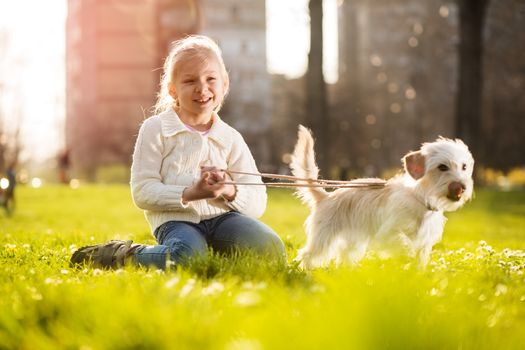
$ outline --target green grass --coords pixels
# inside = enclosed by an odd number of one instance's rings
[[[132,267],[116,271],[70,268],[67,261],[75,247],[117,238],[154,243],[142,213],[132,205],[129,190],[126,186],[85,186],[75,190],[58,186],[48,186],[40,189],[19,188],[17,213],[9,219],[0,213],[0,349],[347,349],[520,349],[525,342],[525,255],[523,251],[525,234],[525,192],[478,191],[474,201],[458,212],[449,214],[442,244],[436,245],[429,267],[422,272],[407,258],[380,260],[372,253],[356,268],[331,268],[305,272],[290,264],[280,264],[243,254],[228,258],[216,256],[194,262],[187,268],[163,272]],[[302,224],[308,212],[289,191],[270,191],[269,207],[262,220],[278,231],[285,242],[291,262],[304,239]]]

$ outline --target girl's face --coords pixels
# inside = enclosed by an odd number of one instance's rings
[[[175,76],[169,86],[170,95],[176,100],[178,100],[178,112],[182,117],[191,118],[202,117],[211,118],[214,109],[222,103],[227,87],[227,83],[222,75],[221,67],[217,59],[212,56],[204,60],[199,57],[195,57],[181,60],[178,64]]]

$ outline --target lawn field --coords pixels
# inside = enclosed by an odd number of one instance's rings
[[[302,224],[309,211],[287,190],[270,190],[268,208],[263,220],[280,234],[288,250],[288,264],[281,264],[248,255],[237,255],[229,258],[214,256],[194,262],[188,267],[164,271],[130,267],[115,271],[69,267],[70,254],[78,247],[117,238],[153,244],[154,241],[141,211],[133,206],[128,187],[123,185],[86,185],[74,190],[68,187],[51,185],[36,189],[19,187],[16,212],[9,218],[0,211],[0,349],[230,349],[524,349],[525,342],[525,192],[501,192],[478,189],[475,199],[458,212],[449,213],[443,241],[436,246],[427,270],[418,270],[414,262],[404,257],[382,260],[370,253],[357,268],[343,267],[301,271],[291,261],[305,239]]]

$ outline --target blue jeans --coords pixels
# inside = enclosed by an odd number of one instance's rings
[[[270,227],[259,221],[236,212],[228,212],[217,217],[196,223],[181,221],[170,221],[163,224],[155,230],[154,235],[159,245],[141,247],[135,253],[136,260],[140,265],[149,266],[153,265],[161,269],[165,269],[168,258],[176,264],[184,263],[187,259],[195,256],[208,254],[208,246],[217,252],[227,253],[236,249],[248,250],[285,260],[286,254],[284,245],[280,238]]]

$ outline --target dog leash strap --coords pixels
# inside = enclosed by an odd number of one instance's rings
[[[305,187],[328,188],[362,188],[366,187],[370,188],[377,187],[383,187],[385,184],[375,183],[357,183],[335,184],[315,184],[293,183],[272,182],[264,183],[253,183],[243,182],[225,181],[220,183],[227,185],[254,186],[280,187],[289,187],[293,188],[298,187]]]
[[[335,186],[327,186],[323,184],[331,184],[352,185],[347,187],[372,186],[382,186],[386,183],[382,180],[374,181],[350,181],[332,180],[316,179],[302,178],[286,175],[275,174],[267,173],[256,173],[237,171],[230,170],[224,169],[219,169],[222,171],[233,174],[249,175],[258,176],[266,178],[279,179],[294,181],[305,181],[311,183],[316,183],[322,184],[324,185],[315,187],[337,187]],[[298,185],[304,185],[302,184],[295,184]]]
[[[235,171],[231,170],[222,169],[220,170],[229,173],[245,175],[249,175],[258,176],[266,178],[281,179],[295,181],[318,181],[313,179],[298,178],[293,176],[276,174],[266,173],[255,173],[239,171]]]

